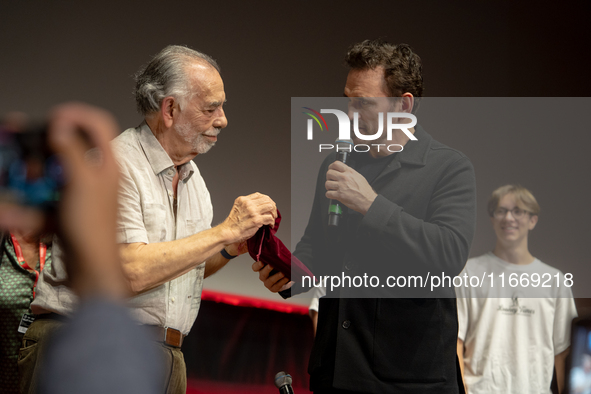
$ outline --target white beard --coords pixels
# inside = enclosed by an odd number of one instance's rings
[[[174,127],[175,131],[179,134],[184,141],[191,146],[191,151],[199,154],[203,154],[207,152],[215,145],[215,141],[208,140],[204,133],[206,132],[195,134],[191,126],[188,122],[185,122],[180,124],[176,124]],[[213,135],[217,136],[221,129],[216,128],[206,131],[209,135]]]

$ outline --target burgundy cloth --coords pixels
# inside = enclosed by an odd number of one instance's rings
[[[293,256],[287,247],[275,235],[279,227],[281,220],[281,214],[277,211],[278,216],[273,227],[266,225],[260,228],[254,236],[247,241],[248,249],[250,256],[256,261],[260,261],[271,266],[285,275],[288,279],[301,282],[303,276],[313,277],[312,273],[300,260]]]

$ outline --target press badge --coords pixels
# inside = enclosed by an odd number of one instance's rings
[[[35,319],[35,315],[26,313],[22,316],[22,318],[19,325],[18,330],[19,333],[26,333],[26,332]]]

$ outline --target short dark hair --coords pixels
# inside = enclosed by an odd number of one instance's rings
[[[379,39],[375,40],[368,40],[352,45],[349,49],[346,55],[345,60],[346,65],[353,69],[358,70],[375,69],[379,67],[384,68],[384,74],[389,94],[393,97],[399,97],[404,93],[408,92],[417,98],[422,97],[423,93],[423,88],[422,65],[420,57],[415,53],[409,45],[405,44],[400,44],[396,45]]]

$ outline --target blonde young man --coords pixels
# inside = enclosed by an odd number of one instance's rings
[[[570,344],[570,323],[577,313],[570,288],[565,286],[565,277],[560,271],[542,262],[531,254],[528,248],[528,235],[537,225],[540,208],[532,193],[519,185],[504,185],[493,192],[488,204],[488,211],[497,239],[493,251],[468,261],[463,273],[473,276],[492,275],[497,281],[479,288],[457,287],[459,328],[458,339],[458,352],[468,394],[491,393],[549,393],[555,366],[559,389],[564,387],[564,363]],[[531,294],[526,287],[509,288],[508,281],[511,274],[516,278],[524,277],[550,279],[551,287],[544,289],[543,297],[538,294],[535,298],[523,298]],[[499,279],[504,273],[505,285],[502,290]],[[560,286],[556,286],[556,275],[558,275]]]

